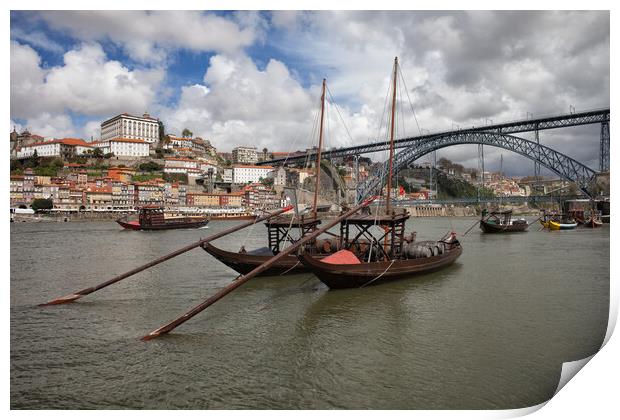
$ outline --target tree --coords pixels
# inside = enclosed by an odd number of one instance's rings
[[[184,128],[182,132],[182,137],[187,138],[191,138],[193,136],[193,132],[188,129],[189,128]]]
[[[145,172],[150,172],[161,171],[162,169],[162,165],[157,164],[156,162],[150,161],[149,162],[141,163],[138,167],[139,170]]]
[[[40,210],[48,210],[53,208],[53,201],[49,199],[35,199],[31,205],[32,209],[36,212]]]
[[[165,126],[163,122],[158,120],[159,135],[159,139],[160,143],[164,143],[162,142],[164,141],[166,136],[165,131]]]
[[[97,147],[95,147],[92,153],[93,157],[99,159],[103,158],[103,152],[101,148]]]

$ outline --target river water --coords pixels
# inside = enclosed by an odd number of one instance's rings
[[[103,409],[110,408],[159,409],[237,409],[241,408],[304,409],[504,409],[530,406],[548,400],[556,389],[563,362],[584,358],[599,350],[606,331],[609,303],[609,227],[540,233],[535,224],[524,234],[482,235],[477,228],[461,239],[465,252],[455,264],[439,272],[360,289],[330,291],[311,274],[254,279],[168,335],[145,343],[138,339],[184,312],[232,281],[236,274],[199,248],[71,304],[41,308],[35,305],[95,284],[205,236],[229,227],[236,222],[213,222],[205,229],[152,232],[124,232],[114,222],[96,223],[11,223],[11,305],[10,396],[12,409]],[[416,229],[419,239],[437,239],[452,227],[462,233],[476,221],[472,218],[410,219],[407,229]],[[265,245],[265,228],[261,225],[218,240],[215,244],[229,250]]]

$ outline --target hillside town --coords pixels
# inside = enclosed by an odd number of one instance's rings
[[[313,190],[315,169],[310,164],[303,167],[275,167],[258,163],[287,156],[289,152],[258,149],[254,146],[238,145],[230,151],[218,151],[209,140],[196,136],[187,128],[181,134],[165,133],[164,123],[145,112],[141,117],[123,113],[101,122],[100,139],[62,138],[45,138],[26,129],[19,132],[15,129],[10,133],[11,163],[10,188],[10,204],[12,208],[43,210],[50,212],[132,212],[144,205],[162,206],[169,210],[217,215],[250,215],[259,208],[265,210],[279,207],[283,204],[285,187],[297,188],[300,193]],[[507,177],[500,173],[468,169],[441,158],[435,169],[426,161],[418,165],[420,177],[406,178],[394,191],[394,196],[401,200],[426,200],[441,197],[441,190],[433,179],[432,171],[441,171],[447,179],[457,179],[478,187],[482,184],[492,196],[529,195],[535,193],[532,180]],[[326,204],[339,200],[350,201],[354,198],[356,185],[367,178],[377,164],[366,158],[333,161],[334,169],[327,175],[339,178],[343,193],[330,195],[329,187],[322,195]],[[537,186],[546,192],[565,185],[560,181],[538,180]],[[307,152],[295,150],[294,154]]]

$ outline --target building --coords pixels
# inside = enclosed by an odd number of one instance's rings
[[[159,129],[159,120],[152,117],[147,113],[140,117],[133,116],[127,113],[123,113],[107,120],[101,123],[101,141],[106,141],[119,138],[141,140],[145,142],[154,148],[159,139],[160,134]]]
[[[232,163],[249,164],[256,164],[258,161],[258,157],[256,147],[238,146],[232,150]]]
[[[112,210],[113,206],[113,193],[112,188],[108,187],[88,187],[84,192],[84,202],[83,204],[86,210],[93,211],[103,211]]]
[[[165,202],[165,187],[151,182],[145,182],[141,183],[134,183],[134,202],[136,206],[155,205],[163,206]]]
[[[198,160],[186,158],[166,158],[164,165],[164,173],[176,173],[190,175],[194,176],[198,176],[202,174],[201,164]]]
[[[81,139],[73,138],[64,138],[62,139],[55,139],[50,141],[38,142],[23,146],[16,152],[17,158],[27,158],[33,156],[36,150],[37,157],[57,157],[65,159],[83,154],[94,150],[94,147],[92,143],[88,143]]]
[[[224,168],[222,172],[222,182],[227,183],[232,183],[233,181],[233,168]]]
[[[17,152],[21,147],[29,145],[33,143],[39,143],[44,141],[44,138],[35,134],[31,134],[27,129],[24,130],[19,134],[14,126],[14,130],[10,134],[10,143],[11,157],[17,157]]]
[[[245,192],[235,192],[233,193],[187,193],[186,200],[186,206],[191,207],[232,208],[238,208],[243,206],[245,197]]]
[[[114,180],[111,187],[112,193],[112,208],[115,210],[129,210],[135,208],[135,194],[134,185],[129,183],[129,184],[118,180]]]
[[[23,192],[24,184],[24,175],[10,175],[10,206],[13,207],[21,205],[26,204],[24,198]]]
[[[241,165],[234,165],[232,169],[232,182],[239,184],[255,183],[260,182],[261,179],[266,179],[269,173],[273,171],[274,167],[269,166]]]
[[[140,139],[122,138],[114,138],[114,139],[98,141],[90,144],[101,149],[104,154],[112,153],[114,156],[121,157],[129,157],[136,158],[149,156],[149,151],[150,145],[145,141]]]
[[[273,178],[274,180],[274,186],[286,186],[286,171],[284,167],[279,167],[279,168],[270,172],[269,176]]]

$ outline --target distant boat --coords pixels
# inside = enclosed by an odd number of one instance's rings
[[[208,217],[196,216],[165,217],[163,206],[152,205],[139,208],[138,220],[130,220],[126,217],[117,220],[115,221],[125,229],[134,230],[156,230],[179,229],[197,228],[207,225],[209,221]]]
[[[574,229],[579,225],[574,219],[570,217],[565,214],[553,213],[544,213],[542,217],[540,218],[540,222],[544,228],[551,230],[567,230]]]
[[[527,221],[522,219],[512,220],[512,210],[502,211],[494,211],[488,212],[484,210],[481,216],[480,225],[481,230],[485,233],[500,233],[523,232],[527,230],[528,226]]]
[[[602,227],[603,223],[601,219],[597,216],[593,215],[586,219],[584,223],[583,224],[584,227],[591,228],[595,228]]]

